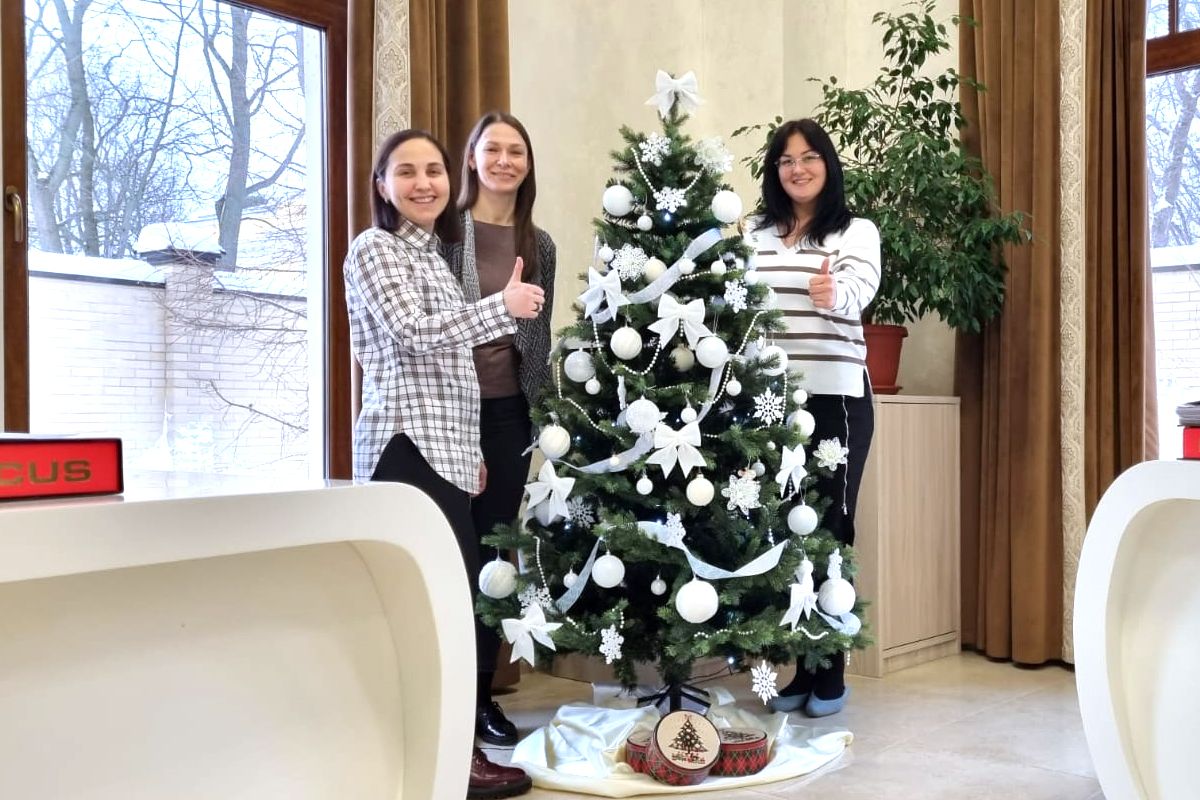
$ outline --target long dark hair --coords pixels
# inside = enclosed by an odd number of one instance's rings
[[[517,254],[522,257],[524,264],[523,279],[527,281],[537,274],[538,262],[535,227],[533,222],[532,213],[537,191],[534,153],[529,135],[522,123],[512,115],[502,111],[497,110],[486,113],[478,120],[467,139],[463,152],[461,189],[458,197],[457,206],[460,211],[472,209],[478,198],[479,180],[477,172],[470,165],[470,158],[485,130],[493,124],[504,123],[515,129],[523,140],[526,148],[528,171],[517,191],[514,214],[514,235]]]
[[[817,198],[816,211],[806,230],[801,232],[806,240],[819,245],[828,235],[844,232],[853,219],[845,200],[843,169],[835,148],[827,132],[815,120],[804,118],[785,122],[777,128],[769,143],[763,166],[761,187],[763,216],[755,230],[759,230],[774,226],[783,231],[784,238],[792,234],[797,224],[792,201],[783,188],[776,163],[782,155],[791,136],[798,133],[805,139],[811,149],[820,155],[826,167],[826,179],[822,190]]]
[[[399,146],[413,139],[423,139],[431,143],[438,149],[447,170],[447,177],[450,184],[450,196],[454,194],[453,176],[449,174],[449,155],[443,144],[427,131],[419,129],[404,129],[391,134],[381,145],[377,154],[371,178],[371,207],[374,226],[390,231],[399,229],[402,215],[379,191],[378,183],[385,180],[388,163],[391,155]],[[448,201],[447,206],[437,218],[434,231],[443,242],[456,242],[461,240],[461,224],[458,213]]]

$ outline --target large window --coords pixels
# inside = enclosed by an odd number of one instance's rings
[[[121,435],[128,467],[203,472],[325,476],[339,441],[328,407],[329,388],[346,364],[331,364],[331,288],[341,280],[333,264],[344,250],[345,227],[328,221],[344,216],[344,181],[331,180],[331,167],[344,161],[331,142],[330,88],[331,66],[330,30],[292,13],[291,2],[229,3],[218,0],[24,0],[24,108],[24,234],[28,427],[35,432]]]
[[[1170,459],[1181,455],[1181,439],[1175,410],[1181,403],[1200,399],[1200,4],[1191,0],[1152,0],[1148,7],[1148,70],[1146,89],[1147,112],[1146,121],[1149,184],[1149,216],[1160,434],[1160,457]]]

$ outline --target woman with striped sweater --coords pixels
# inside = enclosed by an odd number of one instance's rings
[[[820,478],[816,489],[831,502],[822,523],[842,544],[853,545],[855,506],[874,425],[870,389],[866,374],[862,314],[877,290],[880,278],[880,238],[873,222],[853,216],[846,206],[841,162],[827,132],[811,119],[800,119],[781,124],[769,143],[762,178],[762,214],[748,220],[746,238],[754,250],[758,274],[775,292],[788,329],[774,337],[788,354],[790,370],[800,373],[799,385],[809,393],[807,407],[817,422],[810,444],[836,438],[850,453],[831,478]],[[799,663],[795,677],[770,704],[775,711],[803,710],[812,718],[841,711],[849,692],[844,683],[844,659],[834,656],[829,667],[809,672]]]

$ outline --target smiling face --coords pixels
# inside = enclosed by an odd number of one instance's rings
[[[514,127],[503,122],[497,122],[485,127],[469,157],[470,167],[474,169],[478,177],[480,191],[501,195],[515,194],[529,173],[529,157],[528,148],[522,136]]]
[[[427,231],[432,232],[438,218],[449,202],[450,187],[446,165],[437,146],[423,138],[412,138],[398,145],[389,156],[384,176],[376,181],[376,189],[382,198],[396,208],[400,215]]]
[[[805,209],[811,212],[816,206],[816,201],[825,185],[826,177],[826,165],[818,152],[811,148],[804,136],[795,132],[788,138],[787,143],[777,163],[780,181],[784,190],[797,210]]]

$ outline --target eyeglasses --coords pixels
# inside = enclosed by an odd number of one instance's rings
[[[817,153],[812,152],[801,155],[797,160],[786,156],[779,159],[775,162],[778,169],[782,171],[787,171],[800,164],[806,167],[814,165],[815,163],[823,161],[822,156]]]

